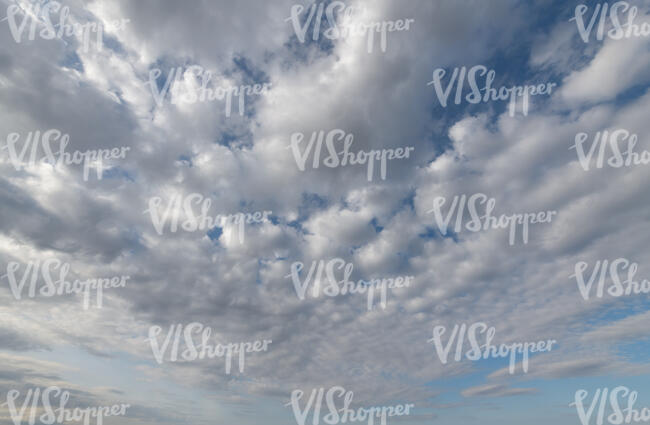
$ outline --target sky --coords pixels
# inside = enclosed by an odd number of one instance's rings
[[[413,404],[408,414],[387,417],[387,423],[422,425],[597,424],[597,413],[581,419],[575,396],[584,389],[586,411],[597,390],[623,387],[638,394],[634,408],[650,407],[650,318],[648,292],[616,294],[615,282],[650,280],[650,166],[642,154],[650,149],[650,30],[650,2],[423,0],[269,1],[175,0],[0,0],[0,425],[44,424],[45,398],[30,405],[29,393],[55,387],[69,395],[67,409],[129,404],[124,413],[102,418],[106,425],[179,424],[320,425],[329,411],[325,399],[320,413],[307,405],[310,395],[336,388],[353,395],[351,409]],[[474,324],[494,328],[494,345],[552,340],[551,349],[518,357],[511,372],[508,357],[468,358],[469,341],[455,362],[456,344],[452,340],[447,361],[440,354],[455,329]],[[448,211],[478,194],[478,216],[492,203],[495,217],[529,213],[544,222],[515,227],[514,238],[504,226],[467,227],[473,216],[469,206],[456,216]],[[209,343],[222,349],[221,355],[172,360],[173,345],[185,350],[190,323],[198,345],[201,329],[210,328]],[[544,85],[541,93],[469,102],[471,74],[482,97],[489,72],[493,89]],[[124,283],[88,292],[62,289],[61,272],[65,282],[110,278]],[[347,278],[365,293],[327,293]],[[391,278],[383,304],[377,288],[371,301],[368,286]],[[248,342],[250,351],[227,358],[225,347]],[[341,29],[375,25],[371,36]],[[630,18],[640,31],[614,31]],[[597,296],[599,268],[605,262],[602,297]],[[610,422],[616,406],[604,403],[605,423]],[[193,219],[203,210],[212,225]],[[338,410],[344,408],[344,396],[333,397]],[[619,135],[599,144],[603,133]],[[27,399],[27,414],[15,414]],[[437,347],[434,332],[445,329]]]

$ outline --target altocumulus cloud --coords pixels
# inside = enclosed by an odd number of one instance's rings
[[[604,296],[597,296],[599,276],[591,272],[597,261],[624,258],[639,265],[633,280],[650,279],[648,167],[640,153],[649,149],[648,36],[644,34],[650,2],[633,0],[639,34],[616,38],[606,35],[615,23],[605,18],[601,40],[597,22],[587,42],[581,38],[595,9],[591,3],[581,22],[575,19],[578,3],[453,0],[310,2],[105,0],[52,2],[3,0],[0,28],[0,336],[0,423],[15,424],[6,396],[19,390],[18,407],[30,389],[56,387],[70,391],[67,409],[130,404],[124,415],[106,416],[106,423],[285,424],[309,415],[309,396],[340,387],[335,404],[344,409],[344,391],[354,392],[348,409],[414,404],[410,414],[386,418],[389,423],[576,423],[575,391],[627,384],[648,397],[650,386],[638,378],[648,375],[645,293],[612,296],[606,289],[630,276],[625,268],[603,274]],[[531,352],[525,367],[519,354],[512,374],[506,356],[468,360],[469,332],[462,350],[449,342],[449,362],[442,362],[431,339],[434,326],[445,326],[444,345],[450,340],[455,325],[476,323],[497,329],[491,345],[554,339],[553,350]],[[478,193],[494,200],[493,216],[555,211],[547,223],[530,224],[524,243],[521,225],[511,245],[507,228],[456,229],[473,220],[469,209],[451,216],[447,232],[439,227],[432,209],[435,198],[444,196],[443,219],[456,199]],[[492,69],[494,89],[556,83],[547,95],[518,96],[514,115],[507,100],[467,102],[470,86],[451,85],[478,64],[486,71],[475,75],[479,89]],[[83,292],[48,293],[48,275],[52,284],[129,275],[126,286],[103,288],[101,307],[83,308]],[[640,160],[621,166],[610,158],[612,142],[602,144],[606,159],[598,166],[599,144],[586,171],[581,160],[601,134],[625,128],[629,136],[619,138],[622,162],[631,139]],[[205,328],[216,355],[172,362],[170,356],[178,341],[180,360],[187,341],[173,330],[194,323],[202,328],[192,334],[198,344]],[[383,304],[381,286],[360,293],[323,294],[346,275],[353,282],[393,279]],[[351,27],[377,22],[373,36],[329,32],[328,11]],[[96,155],[87,174],[83,162],[56,164],[58,150]],[[590,299],[583,299],[575,275],[577,262],[589,264],[583,281],[593,281]],[[88,46],[81,32],[48,37],[48,12],[54,28],[88,28]],[[436,69],[445,70],[440,89],[451,91],[445,107],[431,81]],[[155,362],[151,328],[160,328],[155,344],[165,352],[165,362]],[[124,149],[124,155],[96,161],[102,150]],[[202,226],[198,217],[203,206],[213,220],[215,227]],[[52,128],[61,136],[43,144],[42,135]],[[292,409],[292,393],[302,391],[298,410]],[[413,276],[408,285],[397,285],[397,276]],[[589,135],[584,145],[575,146],[579,132]],[[304,266],[294,280],[291,268],[298,262]],[[267,349],[254,349],[254,341],[267,341]],[[382,149],[394,157],[381,162]],[[28,163],[34,145],[38,160]],[[14,296],[22,279],[22,298]],[[307,284],[304,300],[296,293]]]

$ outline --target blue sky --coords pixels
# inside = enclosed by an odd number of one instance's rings
[[[171,0],[69,0],[49,3],[52,22],[66,25],[105,24],[104,34],[85,47],[79,34],[52,39],[44,36],[45,20],[19,31],[24,12],[37,6],[26,0],[1,0],[0,24],[0,243],[0,385],[0,425],[20,424],[4,403],[10,392],[55,386],[71,391],[70,405],[86,407],[130,403],[126,415],[104,419],[106,424],[300,424],[288,405],[293,391],[342,387],[354,393],[354,407],[416,404],[409,416],[389,418],[388,424],[581,424],[576,408],[569,406],[578,390],[594,391],[624,386],[638,392],[637,409],[650,405],[648,294],[583,298],[574,277],[576,264],[587,262],[586,280],[597,261],[623,259],[636,264],[638,281],[650,279],[648,163],[617,167],[607,163],[614,142],[623,150],[636,137],[635,153],[649,152],[650,48],[648,35],[597,38],[598,20],[587,42],[581,39],[580,2],[553,1],[391,0],[304,2],[293,0],[181,3]],[[553,350],[531,355],[528,372],[509,374],[507,358],[442,363],[431,340],[434,326],[445,326],[444,344],[454,326],[481,322],[496,329],[494,344],[556,339]],[[212,344],[272,340],[268,350],[246,354],[245,370],[226,373],[224,357],[158,364],[149,334],[158,325],[160,345],[171,328],[192,323],[211,328]],[[528,239],[510,242],[506,229],[454,230],[455,214],[445,235],[431,210],[435,199],[445,197],[444,217],[455,196],[483,194],[495,204],[494,216],[555,211],[551,222],[531,224]],[[50,259],[69,265],[68,280],[129,275],[127,286],[104,289],[102,307],[83,308],[83,294],[15,297],[13,284],[30,265]],[[446,70],[439,84],[446,90],[455,68],[493,70],[495,88],[554,83],[551,93],[531,96],[526,114],[520,97],[513,115],[506,100],[455,104],[456,85],[444,106],[432,82],[437,70]],[[104,173],[84,178],[83,164],[16,163],[33,134],[55,128],[67,139],[66,153],[130,147],[125,157],[104,159]],[[334,259],[331,279],[367,280],[413,276],[409,287],[388,289],[385,309],[376,297],[370,310],[366,293],[313,297],[316,286],[331,283],[326,264]],[[309,145],[320,132],[331,139],[341,160],[345,142],[351,153],[412,149],[408,157],[387,160],[384,180],[377,161],[370,179],[367,164],[333,166],[329,142]],[[387,32],[385,49],[378,34],[369,48],[367,35],[332,37],[328,8],[340,27],[414,20],[406,30]],[[587,133],[587,152],[598,132],[624,129],[630,137],[597,147],[587,171],[573,146],[578,134]],[[622,23],[636,7],[635,26],[650,24],[649,0],[618,3]],[[210,217],[230,217],[211,229],[199,226],[201,210]],[[628,268],[605,276],[605,288],[627,277]],[[601,2],[586,1],[585,26]],[[166,94],[155,101],[172,72],[179,72]],[[305,266],[294,282],[291,271],[298,262]],[[616,29],[614,20],[604,17],[604,30]],[[233,220],[239,214],[250,214],[244,226]],[[120,29],[109,29],[108,22],[126,21]],[[35,285],[47,285],[47,276],[38,274]],[[463,210],[458,220],[471,220],[471,210]],[[596,167],[599,151],[604,155],[604,167]],[[324,263],[320,282],[316,265]],[[299,284],[308,285],[302,300]],[[484,91],[485,76],[476,82]]]

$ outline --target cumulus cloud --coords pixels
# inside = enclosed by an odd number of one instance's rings
[[[640,264],[640,275],[650,267],[646,232],[648,225],[647,166],[582,168],[574,146],[577,133],[588,133],[590,145],[596,133],[623,128],[638,136],[637,150],[648,149],[648,51],[646,38],[582,43],[565,12],[515,1],[347,2],[362,12],[348,19],[415,19],[409,31],[389,32],[384,53],[378,39],[371,54],[365,37],[330,40],[300,42],[289,19],[294,2],[173,2],[94,1],[69,3],[73,15],[82,22],[128,20],[123,29],[107,31],[103,48],[84,49],[78,39],[15,41],[7,22],[0,22],[0,129],[0,302],[3,395],[12,388],[59,385],[85,394],[85,404],[129,399],[134,408],[114,423],[180,422],[189,423],[285,423],[295,420],[288,404],[292,391],[341,386],[354,393],[355,407],[415,403],[414,415],[395,419],[417,423],[448,419],[463,409],[484,410],[484,399],[549,395],[530,380],[647,374],[647,362],[619,349],[647,337],[642,298],[633,296],[583,299],[572,275],[576,263],[623,257]],[[501,85],[555,81],[559,86],[544,100],[533,97],[528,115],[509,116],[506,102],[441,106],[429,82],[434,69],[479,65],[495,68]],[[558,348],[531,356],[529,373],[508,373],[508,359],[441,363],[430,340],[433,326],[477,323],[495,327],[495,344],[554,339]],[[156,364],[148,337],[152,325],[164,329],[196,321],[211,328],[213,342],[273,341],[268,352],[247,354],[245,372],[226,373],[224,359]],[[505,228],[442,233],[430,211],[436,197],[470,196],[478,192],[494,199],[496,215],[556,211],[551,222],[530,225],[527,244],[519,237],[511,245]],[[83,294],[16,298],[6,273],[11,262],[21,264],[18,280],[28,265],[52,259],[70,264],[70,280],[129,275],[126,287],[106,289],[102,308],[83,309]],[[354,266],[349,277],[354,281],[413,276],[410,286],[389,291],[385,308],[367,309],[368,293],[298,299],[291,276],[292,263],[303,262],[302,280],[312,264],[337,258]],[[340,129],[353,136],[352,152],[413,147],[410,158],[388,161],[386,179],[368,179],[367,166],[313,167],[313,152],[301,171],[290,146],[294,134],[304,133],[301,155],[312,134]],[[68,152],[129,147],[124,158],[107,161],[103,177],[84,178],[83,166],[41,163],[17,168],[7,148],[10,133],[19,133],[21,148],[29,136],[53,128],[69,136]],[[201,83],[187,69],[193,65],[211,73],[213,88],[269,84],[268,93],[246,97],[242,115],[235,97],[228,117],[225,98],[192,103],[173,102],[173,94],[156,102],[155,95],[177,68],[184,94]],[[173,201],[199,193],[211,217],[269,211],[267,221],[246,224],[241,233],[232,223],[213,229],[157,228],[152,214],[174,216]],[[160,70],[160,78],[152,83],[152,70]]]

